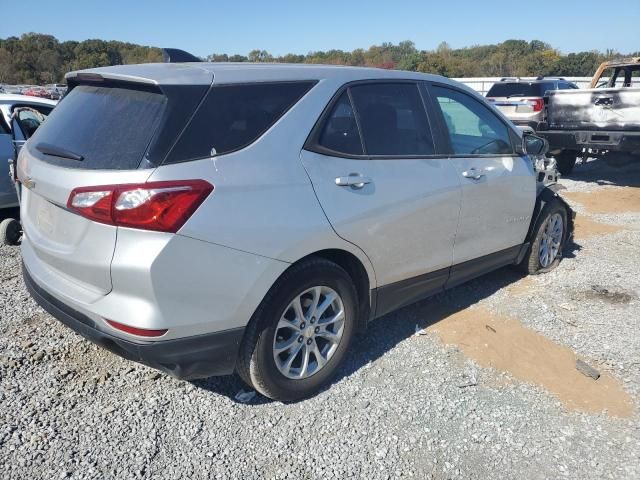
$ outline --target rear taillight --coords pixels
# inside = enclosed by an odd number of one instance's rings
[[[186,221],[215,188],[205,180],[185,180],[183,181],[167,181],[138,184],[109,185],[77,188],[72,191],[67,204],[68,209],[94,221],[117,226],[176,233]]]
[[[542,98],[536,98],[529,101],[532,103],[533,111],[536,112],[542,111],[544,104],[544,99]]]
[[[159,337],[165,334],[169,329],[145,329],[134,327],[127,325],[111,320],[106,320],[107,323],[112,327],[116,329],[130,334],[139,336],[144,337]]]
[[[531,98],[522,101],[521,103],[516,106],[516,112],[528,113],[533,112],[539,112],[543,110],[544,104],[544,98]]]

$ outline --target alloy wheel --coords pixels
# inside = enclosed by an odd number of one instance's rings
[[[539,257],[540,265],[544,268],[549,267],[557,257],[559,253],[564,232],[564,228],[562,216],[558,213],[555,213],[550,216],[547,222],[542,236],[539,253]]]
[[[326,286],[316,286],[306,290],[294,298],[284,311],[276,327],[273,343],[273,356],[277,367],[281,374],[290,379],[302,379],[307,378],[319,372],[327,363],[335,353],[342,338],[344,330],[345,316],[343,301],[336,291]]]

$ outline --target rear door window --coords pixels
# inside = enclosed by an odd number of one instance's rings
[[[261,83],[213,86],[203,103],[169,155],[166,163],[172,163],[224,154],[244,148],[256,140],[307,93],[315,83],[314,81]]]
[[[514,153],[508,127],[484,104],[468,95],[452,89],[432,85],[431,90],[439,108],[447,128],[452,149],[455,155],[509,155]]]
[[[324,149],[343,154],[350,155],[363,155],[363,150],[354,111],[347,91],[344,91],[334,106],[325,123],[321,131],[318,141],[319,146]]]
[[[144,89],[81,85],[74,88],[56,107],[33,135],[30,142],[41,159],[49,163],[71,168],[94,169],[134,169],[138,167],[161,120],[167,99],[161,93]],[[81,161],[50,155],[38,154],[38,145],[46,145],[84,157]]]
[[[350,90],[361,127],[366,154],[372,156],[421,156],[434,154],[434,144],[426,112],[417,85],[413,83],[373,83],[353,86]]]

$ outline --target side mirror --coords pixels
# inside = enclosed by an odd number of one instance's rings
[[[523,149],[525,154],[532,156],[543,156],[548,152],[549,148],[549,144],[547,140],[532,134],[526,133],[523,136]]]

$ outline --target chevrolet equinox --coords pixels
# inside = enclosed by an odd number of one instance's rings
[[[311,395],[330,380],[346,356],[355,333],[364,330],[369,320],[511,263],[532,274],[555,268],[572,230],[572,212],[552,186],[541,185],[534,158],[544,155],[545,140],[521,132],[482,97],[459,83],[434,75],[354,67],[260,64],[168,63],[98,68],[67,74],[69,92],[21,151],[17,165],[24,236],[21,245],[25,283],[34,299],[56,318],[86,338],[122,356],[187,380],[237,372],[246,383],[273,400],[292,401]]]

